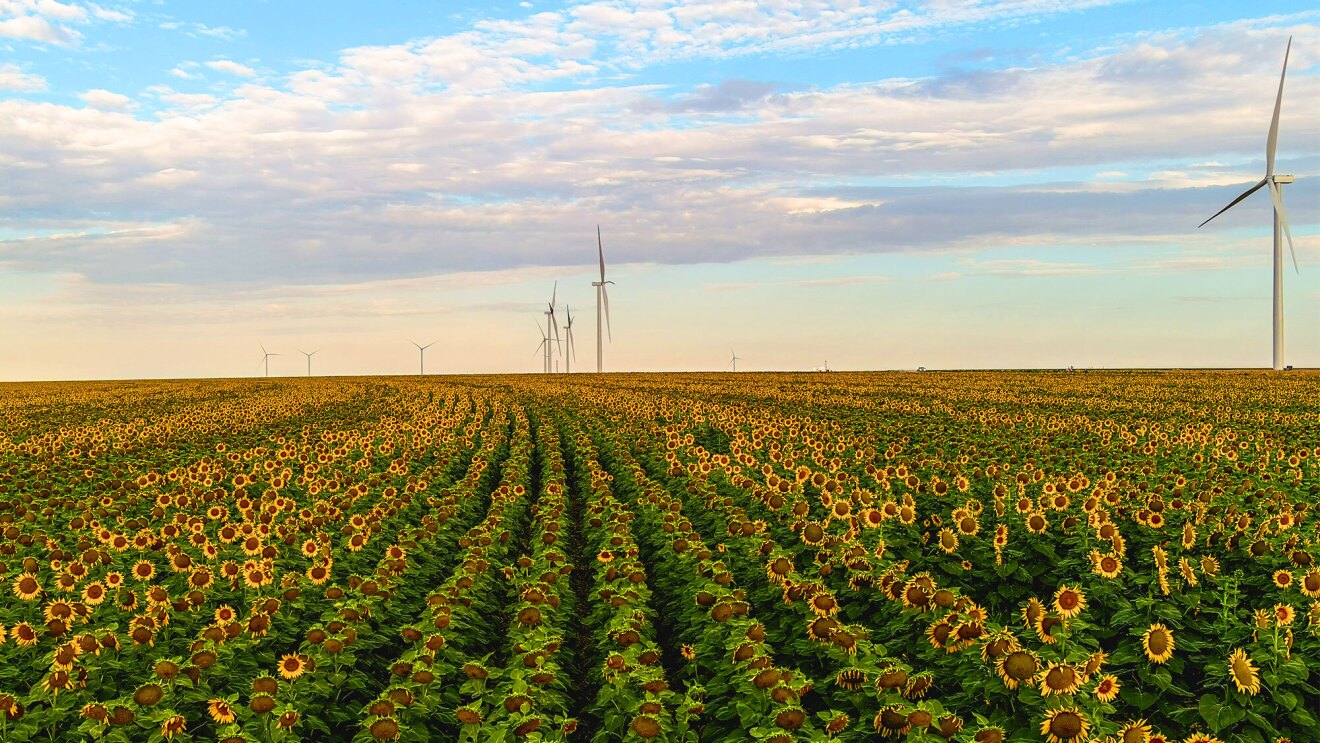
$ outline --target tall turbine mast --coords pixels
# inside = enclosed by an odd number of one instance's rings
[[[262,361],[265,370],[264,375],[265,377],[269,377],[269,365],[268,361],[270,356],[276,356],[281,354],[268,352],[259,341],[259,345],[263,352],[263,357]]]
[[[413,345],[419,349],[419,376],[424,376],[424,354],[425,350],[434,345],[435,341],[430,342],[424,346],[410,340]]]
[[[318,353],[319,349],[312,352],[304,352],[300,350],[298,351],[307,357],[307,376],[310,377],[311,375],[311,357]]]
[[[735,352],[731,348],[731,357],[730,364],[732,367],[732,371],[736,373],[737,370],[736,365],[737,360],[744,360],[739,357],[737,357]]]
[[[1284,370],[1283,266],[1282,237],[1286,237],[1296,273],[1300,273],[1282,196],[1282,185],[1293,183],[1295,179],[1292,175],[1276,174],[1274,170],[1282,97],[1292,39],[1290,37],[1286,48],[1284,61],[1266,145],[1266,172],[1263,178],[1199,226],[1203,226],[1262,188],[1268,185],[1273,207],[1273,347],[1272,368],[1277,371]]]
[[[609,303],[606,285],[615,283],[611,281],[607,281],[605,277],[605,263],[603,255],[603,247],[601,236],[600,226],[598,224],[598,249],[600,276],[600,280],[592,283],[597,290],[597,373],[603,372],[603,349],[604,339],[602,333],[602,303],[604,310],[605,331],[610,334],[610,338],[612,342],[612,334],[609,328]]]
[[[560,351],[562,355],[562,347],[560,343],[559,331],[557,321],[555,315],[555,303],[557,295],[557,280],[552,291],[552,298],[549,303],[548,310],[543,313],[546,315],[546,329],[545,334],[548,339],[553,329],[553,335],[556,345],[560,347]],[[545,348],[544,367],[544,372],[548,374],[552,372],[551,347],[547,344]]]
[[[564,353],[565,363],[565,373],[571,373],[571,360],[575,360],[575,345],[572,332],[573,318],[571,314],[571,309],[566,306],[566,310],[567,322],[565,328],[565,349]]]

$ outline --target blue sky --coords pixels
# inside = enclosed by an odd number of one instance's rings
[[[1258,177],[1284,42],[1294,36],[1280,135],[1279,170],[1299,175],[1286,192],[1301,272],[1286,275],[1288,363],[1320,366],[1316,165],[1320,165],[1320,13],[1301,3],[1276,3],[1267,15],[1233,3],[1018,0],[967,2],[591,0],[585,2],[203,3],[0,0],[0,344],[0,379],[250,375],[256,370],[258,340],[284,352],[271,371],[297,373],[296,347],[323,347],[317,367],[326,373],[406,373],[416,359],[408,337],[443,338],[427,367],[437,371],[536,371],[536,317],[554,283],[580,319],[578,368],[594,367],[593,227],[602,224],[613,280],[609,369],[718,369],[736,345],[743,369],[849,368],[1099,366],[1261,366],[1269,361],[1269,206],[1259,195],[1199,231],[1194,227]]]

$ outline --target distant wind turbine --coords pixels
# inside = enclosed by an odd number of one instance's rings
[[[312,352],[304,352],[300,350],[298,351],[307,357],[307,376],[311,377],[311,357],[317,353],[319,353],[319,349]]]
[[[1285,53],[1285,57],[1266,145],[1266,170],[1263,178],[1199,226],[1203,226],[1262,188],[1268,185],[1273,207],[1273,347],[1272,369],[1284,370],[1283,267],[1282,243],[1281,236],[1286,237],[1296,273],[1300,273],[1298,267],[1289,224],[1284,205],[1281,186],[1295,181],[1292,175],[1275,174],[1274,168],[1282,98],[1291,43],[1290,36]]]
[[[541,328],[538,322],[537,328],[542,340],[541,341],[533,355],[543,355],[543,372],[546,371],[546,360],[545,356],[549,353],[549,346],[553,340],[546,334],[546,330]]]
[[[424,375],[424,354],[425,350],[434,345],[435,341],[430,342],[424,346],[410,340],[411,343],[419,349],[419,375]]]
[[[262,363],[264,364],[265,372],[265,377],[269,377],[269,366],[268,361],[269,357],[281,355],[282,354],[268,352],[259,341],[259,345],[262,349],[263,355]]]
[[[730,363],[732,367],[733,372],[737,372],[736,363],[739,360],[744,360],[739,357],[737,357],[735,352],[731,348],[731,358]]]
[[[552,294],[552,298],[549,303],[548,310],[544,313],[546,316],[546,329],[545,334],[548,339],[553,328],[553,335],[556,345],[560,347],[560,351],[562,355],[562,346],[560,346],[559,330],[555,314],[555,303],[557,295],[557,282],[556,280]],[[548,344],[545,349],[544,364],[544,369],[545,373],[552,373],[551,348]]]
[[[572,332],[573,318],[571,314],[571,309],[566,306],[566,310],[567,322],[565,328],[565,349],[564,353],[565,361],[565,373],[571,373],[571,360],[575,360],[575,345]]]
[[[609,303],[606,285],[615,283],[611,281],[607,281],[605,277],[605,262],[603,256],[603,244],[601,238],[600,226],[598,224],[598,250],[600,274],[600,280],[591,284],[597,288],[597,373],[603,372],[603,349],[604,339],[602,335],[602,303],[604,310],[605,331],[610,334],[610,339],[612,343],[612,334],[609,327]]]

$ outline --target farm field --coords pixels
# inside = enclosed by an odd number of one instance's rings
[[[1300,372],[582,375],[0,384],[0,741],[876,741],[1320,741],[1320,564],[1316,564],[1320,483],[1320,375]]]

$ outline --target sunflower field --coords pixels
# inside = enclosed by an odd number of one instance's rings
[[[0,741],[394,741],[896,741],[1198,743],[1320,742],[1320,599],[1320,374],[1235,372],[585,375],[0,384]]]

